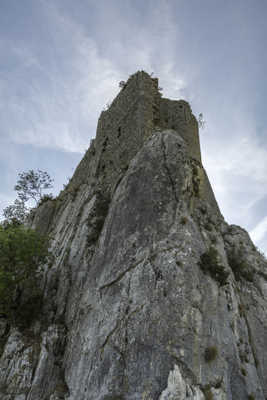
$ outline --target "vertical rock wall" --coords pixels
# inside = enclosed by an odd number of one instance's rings
[[[201,164],[198,137],[194,118],[186,102],[161,99],[157,89],[157,81],[142,71],[132,76],[108,110],[101,114],[96,137],[65,190],[55,200],[44,203],[32,216],[32,226],[51,235],[51,246],[55,259],[52,266],[47,266],[41,283],[44,295],[43,308],[37,320],[23,330],[8,326],[4,320],[0,320],[0,400],[226,400],[265,400],[267,396],[267,267],[265,258],[258,253],[246,232],[239,227],[227,225],[219,210],[207,177]]]
[[[103,191],[112,192],[117,182],[127,169],[131,160],[141,148],[146,140],[150,137],[155,130],[170,129],[174,130],[186,141],[190,155],[201,167],[201,160],[198,127],[197,122],[191,111],[190,105],[186,102],[182,100],[177,101],[161,98],[161,94],[158,89],[158,79],[152,77],[143,71],[141,71],[131,76],[107,110],[101,113],[98,124],[96,138],[93,143],[95,158],[94,173]],[[82,166],[78,168],[74,175],[73,180],[80,181],[79,177],[84,169],[88,170],[88,163],[81,162]],[[84,159],[88,159],[88,155],[85,155]]]

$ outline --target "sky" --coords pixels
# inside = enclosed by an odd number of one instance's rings
[[[267,32],[267,0],[75,0],[0,0],[0,164],[1,170],[0,211],[16,199],[14,189],[19,173],[30,169],[47,171],[55,180],[54,195],[58,193],[71,176],[95,134],[97,122],[100,113],[119,91],[119,82],[138,70],[144,70],[157,76],[164,97],[188,100],[195,115],[203,114],[206,125],[200,132],[203,165],[206,169],[222,213],[228,223],[239,225],[246,229],[257,246],[267,254],[267,114],[266,110]]]

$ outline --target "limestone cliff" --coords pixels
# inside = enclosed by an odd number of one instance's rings
[[[55,200],[46,202],[36,210],[31,224],[40,231],[49,233],[52,237],[51,248],[55,256],[54,264],[46,268],[42,282],[44,305],[38,320],[23,331],[8,326],[1,320],[0,400],[175,400],[250,399],[265,400],[267,396],[267,263],[242,228],[226,224],[220,212],[201,162],[197,122],[185,100],[173,101],[161,97],[156,81],[144,72],[138,72],[130,78],[108,110],[101,114],[96,136],[67,187]]]

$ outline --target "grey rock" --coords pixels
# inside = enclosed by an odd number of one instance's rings
[[[57,199],[43,204],[32,216],[32,226],[52,235],[51,247],[55,257],[55,263],[45,269],[42,285],[44,293],[44,308],[39,320],[24,333],[12,328],[8,336],[6,328],[1,329],[1,337],[7,336],[0,362],[0,399],[51,400],[111,400],[246,399],[253,395],[255,399],[264,400],[267,396],[267,264],[263,256],[256,250],[247,233],[239,227],[227,225],[220,212],[201,161],[197,128],[188,103],[181,101],[175,102],[159,97],[156,81],[143,72],[138,72],[126,83],[108,111],[101,114],[96,138],[66,188]],[[200,263],[206,253],[206,266]],[[222,270],[227,278],[220,280]]]

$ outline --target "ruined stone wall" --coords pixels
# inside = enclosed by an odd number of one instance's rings
[[[129,163],[141,148],[146,140],[150,137],[155,129],[174,129],[188,144],[190,156],[201,164],[200,148],[197,122],[191,111],[190,105],[183,100],[175,101],[162,98],[158,88],[158,79],[152,77],[144,71],[140,71],[131,76],[107,110],[101,113],[98,123],[96,138],[75,173],[73,181],[81,183],[94,176],[104,192],[108,195],[112,193],[117,183],[128,167]]]
[[[154,104],[154,99],[159,96],[157,86],[157,80],[153,79],[147,74],[143,72],[139,72],[130,78],[107,110],[101,113],[98,124],[96,139],[96,148],[98,149],[97,160],[97,177],[101,177],[102,186],[110,192],[116,183],[120,176],[128,167],[130,161],[136,154],[142,146],[144,142],[151,134],[153,130],[155,109]]]
[[[159,123],[161,128],[166,128],[176,130],[182,137],[188,145],[189,153],[191,157],[201,162],[200,144],[199,141],[198,124],[195,117],[192,113],[190,105],[186,101],[182,100],[177,101],[173,100],[170,100],[166,98],[162,98],[160,101],[160,121]]]
[[[83,158],[70,182],[58,198],[46,201],[32,212],[30,221],[33,228],[51,237],[51,251],[54,257],[44,268],[40,285],[43,291],[43,305],[37,319],[25,329],[10,327],[3,315],[0,321],[0,400],[152,400],[190,399],[195,400],[267,400],[267,262],[257,250],[244,230],[236,226],[226,224],[219,210],[207,177],[199,159],[195,140],[186,128],[195,122],[186,102],[161,99],[157,91],[157,82],[144,73],[138,73],[132,77],[108,110],[101,115],[97,136]],[[111,194],[107,200],[102,194]]]

